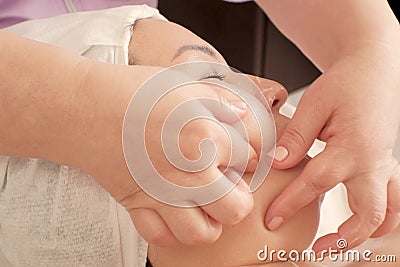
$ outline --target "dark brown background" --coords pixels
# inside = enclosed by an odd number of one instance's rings
[[[210,43],[221,52],[230,65],[244,72],[261,76],[278,81],[291,91],[311,83],[320,73],[306,57],[289,41],[278,31],[254,2],[248,2],[240,4],[228,3],[221,0],[159,0],[159,8],[162,14],[170,20],[182,25],[189,29]],[[399,9],[394,9],[394,2],[399,0],[389,1],[399,18]]]

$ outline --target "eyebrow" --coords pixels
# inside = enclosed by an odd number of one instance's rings
[[[183,54],[188,51],[198,51],[215,58],[217,59],[215,52],[209,47],[204,45],[182,45],[177,51],[171,60],[172,61]]]

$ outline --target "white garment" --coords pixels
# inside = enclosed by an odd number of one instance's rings
[[[147,251],[147,244],[137,233],[126,210],[121,206],[101,187],[88,175],[77,169],[65,166],[61,166],[45,160],[29,158],[0,157],[0,249],[8,260],[15,266],[134,266],[145,266]],[[94,60],[116,64],[128,64],[128,46],[131,35],[130,27],[137,19],[150,18],[164,19],[156,9],[144,6],[128,6],[98,11],[68,14],[52,18],[25,22],[6,29],[22,36],[62,47],[71,50]]]

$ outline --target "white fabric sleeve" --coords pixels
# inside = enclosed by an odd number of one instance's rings
[[[0,190],[0,250],[14,266],[84,266],[145,267],[147,251],[147,245],[136,231],[127,211],[121,206],[100,186],[88,175],[77,169],[56,164],[45,160],[29,158],[0,157],[0,182],[5,185]],[[94,60],[116,64],[128,65],[128,47],[131,35],[131,25],[138,19],[147,18],[164,19],[157,10],[144,5],[139,6],[127,6],[105,10],[68,14],[52,18],[25,22],[6,29],[27,38],[55,45],[75,52]],[[7,168],[7,182],[4,183],[4,175]]]

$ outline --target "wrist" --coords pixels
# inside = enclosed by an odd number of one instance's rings
[[[70,137],[66,138],[63,143],[67,147],[69,156],[67,165],[77,167],[89,174],[118,201],[127,198],[133,192],[137,192],[137,187],[132,178],[126,165],[122,145],[122,129],[126,110],[131,98],[143,82],[160,69],[151,67],[135,67],[115,65],[94,62],[89,64],[87,70],[75,96],[80,101],[74,101],[74,108],[71,114],[68,128],[73,130]]]
[[[62,156],[64,149],[61,142],[63,135],[67,134],[65,130],[66,120],[69,116],[70,102],[79,83],[80,71],[86,60],[78,55],[62,49],[38,42],[22,38],[6,32],[0,32],[2,40],[1,51],[7,51],[1,54],[2,62],[0,69],[0,113],[0,123],[1,127],[0,134],[0,155],[27,157],[36,157],[62,163]]]

